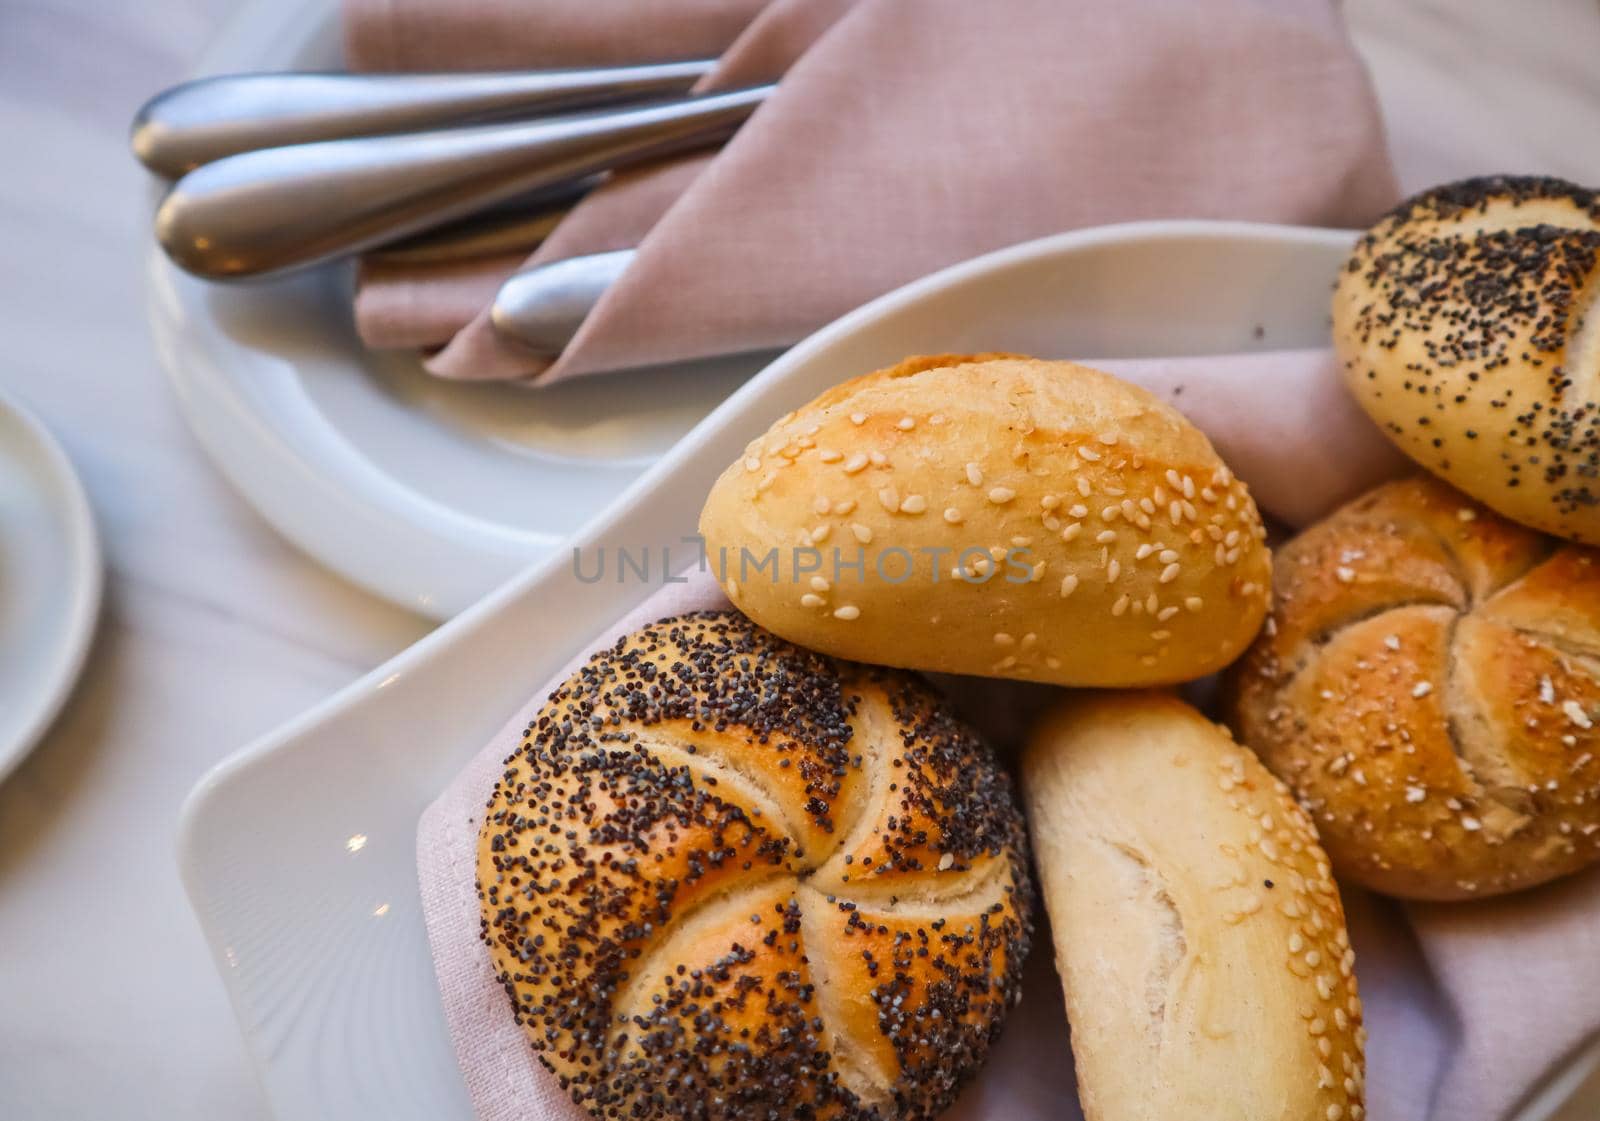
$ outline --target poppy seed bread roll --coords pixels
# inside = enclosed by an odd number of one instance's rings
[[[1546,537],[1496,515],[1438,481],[1421,477],[1380,486],[1301,534],[1278,550],[1274,611],[1257,642],[1228,677],[1226,694],[1234,729],[1308,806],[1340,876],[1394,896],[1441,900],[1488,896],[1542,883],[1600,858],[1600,552]]]
[[[1359,240],[1337,284],[1333,302],[1333,335],[1347,384],[1360,403],[1399,448],[1420,465],[1506,517],[1554,535],[1592,545],[1600,543],[1600,278],[1600,195],[1557,179],[1494,176],[1431,189],[1402,204]]]
[[[732,1120],[783,1116],[876,1121],[932,1119],[981,1065],[1018,993],[1018,970],[1029,946],[1031,898],[1023,826],[1008,780],[985,749],[919,678],[893,671],[839,662],[791,646],[734,613],[699,613],[650,624],[597,654],[552,693],[492,791],[480,837],[477,870],[484,940],[530,1044],[575,1100],[599,1118]]]
[[[984,355],[921,357],[842,383],[772,426],[716,481],[699,522],[714,569],[734,603],[762,626],[807,647],[841,657],[912,669],[1079,685],[1136,685],[1191,680],[1224,667],[1246,647],[1265,616],[1271,569],[1261,521],[1250,495],[1199,431],[1178,412],[1139,387],[1075,363]]]
[[[1222,729],[1170,694],[1085,692],[1068,697],[1031,734],[1023,760],[1023,787],[1040,880],[1064,991],[1083,1112],[1088,1121],[1200,1121],[1363,1121],[1365,1030],[1341,901],[1314,829],[1283,785]]]

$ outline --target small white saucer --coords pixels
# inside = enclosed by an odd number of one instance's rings
[[[98,538],[88,500],[67,456],[38,420],[16,401],[0,393],[0,780],[21,761],[58,713],[81,671],[93,634],[102,592],[102,564]]]

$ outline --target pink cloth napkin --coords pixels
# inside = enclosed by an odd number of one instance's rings
[[[636,244],[639,255],[553,364],[500,339],[486,318],[485,298],[517,265],[505,257],[449,267],[364,269],[356,302],[357,325],[368,345],[434,348],[428,368],[445,377],[552,380],[594,372],[788,344],[854,306],[934,269],[1019,241],[1083,226],[1143,218],[1205,217],[1351,226],[1367,225],[1396,196],[1377,107],[1332,0],[776,0],[474,0],[345,0],[347,58],[357,70],[571,65],[693,55],[721,55],[710,88],[783,78],[781,89],[718,155],[689,157],[619,176],[588,197],[529,260],[534,264]]]
[[[1406,905],[1346,890],[1368,1031],[1370,1121],[1500,1121],[1511,1116],[1535,1086],[1600,1029],[1600,869],[1496,901],[1458,905]],[[1268,511],[1293,527],[1310,522],[1377,481],[1408,469],[1368,420],[1343,396],[1336,367],[1322,351],[1100,364],[1172,400],[1203,428]],[[474,875],[476,837],[487,794],[532,714],[571,666],[550,683],[530,683],[530,701],[424,813],[418,831],[418,865],[425,919],[451,1034],[479,1121],[585,1121],[536,1059],[516,1024],[481,943]],[[988,1064],[947,1115],[953,1121],[1051,1121],[1080,1118],[1059,985],[1053,971],[1047,931],[1038,932],[1024,995]],[[1030,714],[1051,691],[1037,685],[944,678],[962,712],[1003,749],[1015,743]],[[685,585],[669,585],[594,641],[584,656],[646,621],[694,609],[728,606],[709,575],[697,574]]]

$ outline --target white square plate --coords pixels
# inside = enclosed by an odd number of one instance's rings
[[[185,807],[179,847],[183,876],[273,1106],[282,1119],[465,1121],[472,1115],[445,1028],[422,925],[414,863],[415,828],[421,811],[518,707],[598,631],[651,592],[645,584],[582,583],[564,549],[327,702],[224,762],[200,783]],[[919,353],[997,350],[1076,358],[1195,355],[1324,345],[1330,287],[1353,235],[1346,232],[1230,223],[1166,222],[1095,228],[1027,243],[945,270],[860,308],[789,351],[730,397],[572,540],[576,547],[670,545],[695,530],[700,506],[715,476],[772,420],[841,380]]]

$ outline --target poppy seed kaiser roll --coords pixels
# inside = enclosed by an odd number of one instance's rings
[[[985,749],[919,678],[896,671],[840,662],[792,646],[735,613],[707,612],[652,623],[596,654],[550,695],[492,791],[480,837],[477,871],[485,943],[528,1040],[573,1099],[599,1118],[930,1120],[981,1065],[1019,991],[1018,973],[1029,944],[1031,900],[1023,824],[1008,778]]]
[[[1337,283],[1333,304],[1333,336],[1346,381],[1358,401],[1400,449],[1422,466],[1506,517],[1554,535],[1592,545],[1600,544],[1600,241],[1600,195],[1553,178],[1494,177],[1464,181],[1427,191],[1402,204],[1359,240]]]
[[[1277,551],[1274,611],[1253,648],[1229,675],[1226,692],[1234,729],[1306,804],[1340,877],[1395,896],[1439,900],[1466,899],[1517,890],[1578,870],[1600,855],[1600,554],[1509,522],[1436,480],[1417,478],[1381,486],[1302,533]]]
[[[735,604],[762,626],[804,646],[840,657],[913,669],[1074,685],[1120,686],[1180,682],[1218,671],[1248,646],[1266,612],[1271,562],[1255,503],[1200,430],[1149,392],[1103,372],[1072,363],[996,355],[919,357],[842,383],[777,422],[717,479],[699,521],[713,568]]]

